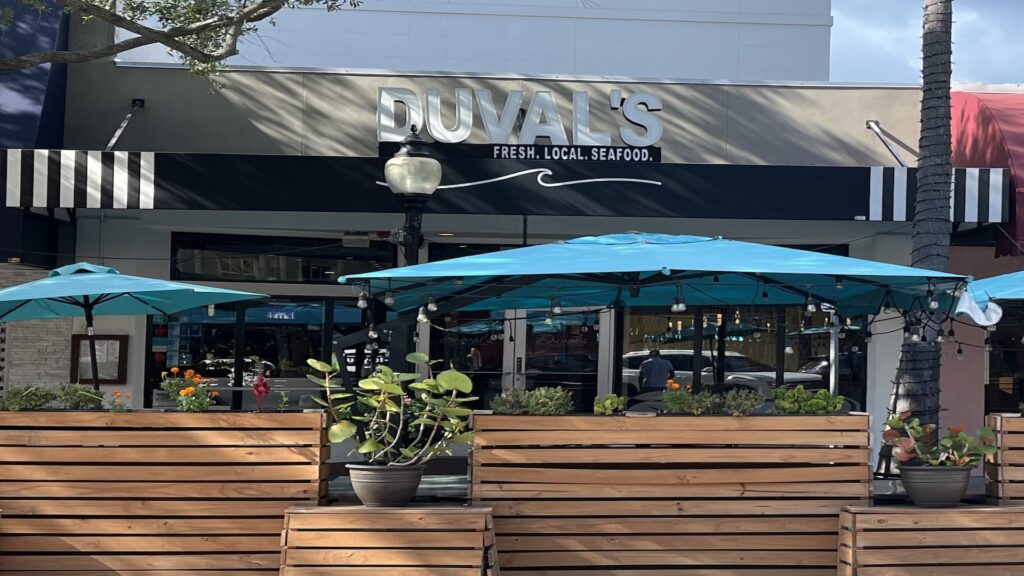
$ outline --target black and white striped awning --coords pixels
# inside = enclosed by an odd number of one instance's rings
[[[427,207],[435,213],[575,216],[806,220],[913,221],[916,187],[915,168],[886,167],[737,165],[721,164],[667,164],[648,162],[554,161],[445,158],[446,179]],[[8,207],[48,208],[400,213],[403,209],[382,182],[383,159],[376,157],[338,157],[11,149],[0,151],[0,177]],[[1002,223],[1010,221],[1010,171],[996,168],[957,168],[951,198],[951,221],[977,223]]]
[[[955,222],[980,223],[1008,223],[1010,212],[1009,199],[1010,187],[1009,170],[993,168],[955,168],[954,173],[954,185],[951,191],[951,208],[950,219]],[[903,167],[872,167],[870,176],[869,211],[867,221],[911,221],[914,217],[914,200],[916,193],[915,169]]]
[[[119,209],[154,209],[154,152],[51,150],[21,150],[11,149],[0,155],[0,168],[8,207],[39,208],[96,208]]]

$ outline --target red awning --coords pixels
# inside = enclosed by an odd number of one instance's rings
[[[1009,223],[1000,226],[1019,244],[1024,245],[1024,93],[997,93],[953,92],[952,97],[952,146],[954,166],[970,166],[996,168],[1008,168],[1010,172],[1010,203],[1011,209]],[[1010,255],[1022,255],[1021,251],[1003,234],[998,233],[997,256]]]

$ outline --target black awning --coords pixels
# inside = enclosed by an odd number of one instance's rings
[[[806,220],[910,221],[914,213],[915,170],[911,168],[792,166],[629,162],[451,159],[444,160],[444,181],[425,211],[450,214],[480,214]],[[0,176],[5,186],[8,207],[339,212],[402,212],[382,179],[384,159],[373,157],[342,157],[70,151],[62,150],[6,150],[0,157]],[[1009,182],[1002,169],[957,169],[951,218],[959,222],[1006,222],[1009,216]]]

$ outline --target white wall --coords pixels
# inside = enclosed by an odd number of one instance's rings
[[[327,13],[319,9],[292,9],[279,14],[276,27],[262,26],[259,40],[251,39],[229,63],[234,65],[495,73],[588,75],[733,80],[828,80],[831,19],[830,0],[528,0],[524,1],[476,0],[366,0],[359,8]],[[155,46],[136,50],[118,57],[123,62],[171,62],[163,47]]]

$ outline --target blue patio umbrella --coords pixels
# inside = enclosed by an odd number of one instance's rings
[[[94,316],[169,314],[193,307],[262,298],[266,297],[258,294],[151,278],[123,275],[113,268],[86,263],[77,263],[53,270],[46,278],[0,290],[0,322],[84,316],[90,345],[90,357],[94,386],[98,390],[98,372],[93,322]]]
[[[397,311],[412,310],[433,298],[448,309],[485,310],[528,308],[631,306],[667,306],[678,300],[688,305],[722,306],[831,304],[844,317],[876,313],[885,305],[905,310],[926,309],[930,300],[937,300],[942,309],[952,309],[954,292],[967,280],[964,276],[835,255],[713,237],[635,233],[626,233],[577,239],[349,276],[338,280],[363,286],[375,298],[391,291]]]

